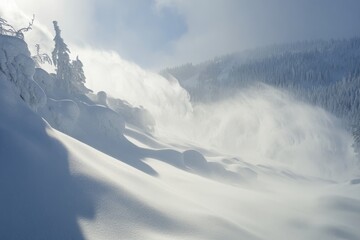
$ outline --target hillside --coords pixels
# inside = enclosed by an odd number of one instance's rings
[[[243,52],[217,58],[213,60],[196,65],[188,64],[163,70],[162,75],[170,74],[179,80],[180,84],[189,92],[193,102],[203,102],[216,101],[236,95],[238,91],[247,86],[251,86],[262,83],[287,91],[302,101],[321,107],[346,121],[352,129],[359,128],[360,124],[360,38],[344,40],[302,42],[284,45],[277,45]]]
[[[199,239],[333,239],[356,239],[360,237],[359,221],[360,203],[359,165],[352,147],[352,138],[337,119],[329,113],[294,99],[286,93],[267,86],[243,91],[237,98],[217,105],[192,105],[174,78],[171,82],[158,75],[152,75],[158,85],[148,88],[142,77],[145,71],[138,67],[120,68],[114,63],[113,68],[132,78],[153,101],[144,106],[133,105],[134,99],[126,99],[103,92],[94,93],[83,88],[73,88],[54,74],[35,67],[26,43],[18,38],[0,35],[0,239]],[[163,99],[168,110],[162,114],[161,107],[155,108]],[[144,95],[132,97],[143,101]],[[155,86],[163,87],[160,92]]]

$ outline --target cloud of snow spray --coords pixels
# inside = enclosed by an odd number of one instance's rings
[[[348,178],[356,166],[352,145],[353,139],[344,129],[341,123],[331,115],[318,108],[296,101],[286,94],[267,86],[261,85],[256,87],[249,88],[241,91],[232,99],[208,105],[199,105],[194,107],[194,113],[188,121],[179,121],[175,123],[176,127],[168,132],[174,132],[179,129],[176,133],[183,138],[187,137],[194,141],[202,144],[207,148],[219,150],[226,153],[241,157],[251,163],[277,165],[289,168],[295,172],[316,176],[334,179]]]
[[[144,70],[135,64],[124,60],[116,52],[109,52],[93,50],[89,48],[83,49],[76,49],[81,57],[87,78],[87,86],[96,91],[105,91],[111,96],[125,100],[134,106],[142,106],[148,110],[156,117],[167,121],[176,116],[185,115],[192,111],[192,107],[190,103],[188,93],[181,87],[177,81],[170,82],[157,74]]]
[[[191,141],[207,148],[241,157],[245,160],[254,163],[277,165],[283,165],[295,171],[310,175],[336,179],[347,177],[356,168],[351,135],[346,132],[339,121],[321,109],[298,102],[286,94],[265,85],[261,85],[243,90],[235,97],[225,101],[212,104],[192,106],[185,90],[175,81],[168,81],[159,75],[144,70],[136,65],[123,60],[115,53],[86,50],[81,53],[88,78],[88,85],[95,90],[103,90],[136,106],[142,105],[153,114],[157,123],[157,130],[156,134],[163,138],[174,137],[185,142]]]

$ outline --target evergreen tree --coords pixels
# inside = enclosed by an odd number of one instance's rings
[[[76,60],[73,60],[71,66],[72,64],[72,83],[74,84],[78,91],[79,91],[82,93],[87,93],[91,91],[84,86],[86,78],[83,69],[83,65],[78,56],[77,56]]]
[[[56,34],[54,39],[55,43],[55,47],[52,53],[52,58],[53,62],[56,67],[56,77],[59,82],[59,87],[63,88],[67,94],[82,94],[90,92],[90,90],[86,88],[84,84],[86,78],[83,69],[83,65],[77,56],[76,60],[71,61],[69,56],[70,52],[61,35],[61,31],[56,21],[53,21],[55,32]]]
[[[53,21],[55,33],[56,33],[55,38],[54,36],[55,47],[52,53],[52,58],[54,66],[55,64],[56,70],[56,75],[57,79],[62,81],[61,86],[65,88],[68,92],[72,90],[71,89],[70,83],[72,78],[72,68],[69,55],[70,51],[61,36],[61,31],[57,23],[57,21]]]

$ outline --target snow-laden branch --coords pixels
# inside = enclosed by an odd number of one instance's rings
[[[36,49],[36,55],[32,56],[32,58],[35,62],[38,68],[39,66],[40,68],[40,64],[43,64],[47,62],[48,64],[52,65],[52,61],[49,55],[45,53],[40,53],[40,45],[38,44],[35,45]]]
[[[24,39],[24,32],[26,32],[32,29],[33,23],[34,23],[35,15],[33,15],[31,22],[29,22],[28,26],[17,30],[4,19],[0,17],[0,35],[4,35],[18,37],[16,38]]]

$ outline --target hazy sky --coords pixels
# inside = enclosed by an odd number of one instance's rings
[[[52,32],[52,20],[58,20],[65,40],[77,44],[88,44],[97,48],[116,50],[121,56],[146,68],[155,69],[188,62],[197,62],[236,51],[269,44],[301,40],[316,39],[344,38],[354,36],[360,36],[360,0],[354,0],[75,0],[15,0],[19,7],[29,14],[35,13],[38,20],[47,25]]]

